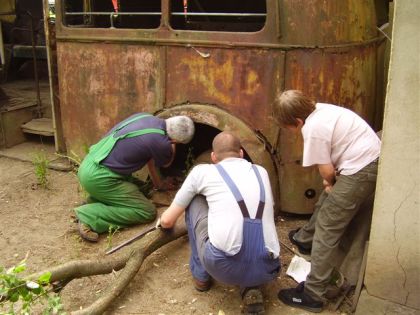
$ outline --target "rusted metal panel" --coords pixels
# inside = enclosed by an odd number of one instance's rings
[[[282,211],[293,213],[311,213],[315,204],[323,190],[322,181],[317,168],[318,167],[302,168],[301,163],[296,162],[294,163],[290,163],[283,165],[280,169],[280,202]]]
[[[167,55],[167,106],[190,103],[212,104],[223,109],[239,118],[254,129],[260,130],[272,141],[276,135],[274,133],[271,105],[274,99],[280,79],[279,74],[283,73],[282,69],[283,65],[281,52],[270,50],[246,50],[222,49],[195,47],[191,48],[169,47]]]
[[[97,141],[109,128],[120,120],[136,112],[141,111],[155,112],[158,108],[157,95],[160,88],[160,78],[159,74],[160,60],[159,48],[155,47],[146,47],[126,45],[111,45],[103,43],[58,43],[59,77],[61,105],[61,111],[63,119],[63,127],[68,150],[74,150],[81,154],[81,148],[88,146]]]
[[[280,25],[282,32],[282,36],[281,41],[288,44],[305,45],[334,45],[352,42],[359,42],[371,39],[377,36],[376,28],[376,24],[375,6],[374,1],[364,0],[355,1],[351,0],[328,1],[322,0],[280,0]]]
[[[318,101],[323,102],[329,102],[347,107],[353,110],[370,122],[373,122],[375,103],[376,75],[376,45],[370,45],[361,47],[357,46],[352,48],[331,50],[324,49],[308,50],[296,50],[288,52],[286,58],[286,71],[285,75],[286,85],[286,89],[301,89]]]

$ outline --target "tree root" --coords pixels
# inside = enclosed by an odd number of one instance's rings
[[[90,260],[79,260],[71,261],[39,273],[31,275],[31,278],[36,278],[47,271],[51,272],[50,283],[58,283],[57,287],[61,289],[73,279],[95,275],[106,274],[115,271],[122,270],[115,280],[108,286],[103,295],[98,298],[94,303],[84,309],[71,312],[72,315],[93,314],[102,314],[121,293],[137,273],[145,259],[152,253],[164,245],[186,234],[186,227],[182,220],[178,220],[179,224],[169,231],[163,231],[159,229],[149,233],[139,240],[123,250],[118,255],[101,257],[100,259]]]

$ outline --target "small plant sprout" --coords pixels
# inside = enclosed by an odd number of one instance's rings
[[[121,227],[117,226],[110,225],[108,229],[107,242],[107,249],[110,249],[112,246],[112,242],[114,235],[121,229],[119,228]]]
[[[45,154],[45,153],[41,152],[36,154],[33,160],[33,164],[35,168],[35,173],[38,183],[42,188],[46,189],[48,185],[48,180],[47,176],[48,170],[48,163],[49,163]]]

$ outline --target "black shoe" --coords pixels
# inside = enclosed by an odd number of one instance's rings
[[[295,307],[301,308],[311,312],[318,313],[322,312],[323,306],[323,302],[314,299],[306,293],[304,291],[304,282],[301,282],[296,288],[284,289],[279,291],[278,298],[285,304]]]
[[[294,230],[289,231],[288,236],[290,242],[296,246],[301,254],[306,255],[310,255],[311,253],[311,247],[308,247],[300,243],[294,239],[294,235],[301,229],[299,228]]]
[[[264,303],[262,292],[257,288],[247,288],[243,294],[242,295],[243,302],[245,307],[244,312],[244,314],[249,315],[260,315],[264,314],[264,306],[263,301]]]

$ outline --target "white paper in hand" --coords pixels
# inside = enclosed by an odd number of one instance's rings
[[[293,278],[293,279],[299,283],[306,280],[306,278],[310,271],[311,267],[311,263],[307,261],[303,258],[296,255],[292,258],[292,259],[290,264],[286,272],[286,274]]]

